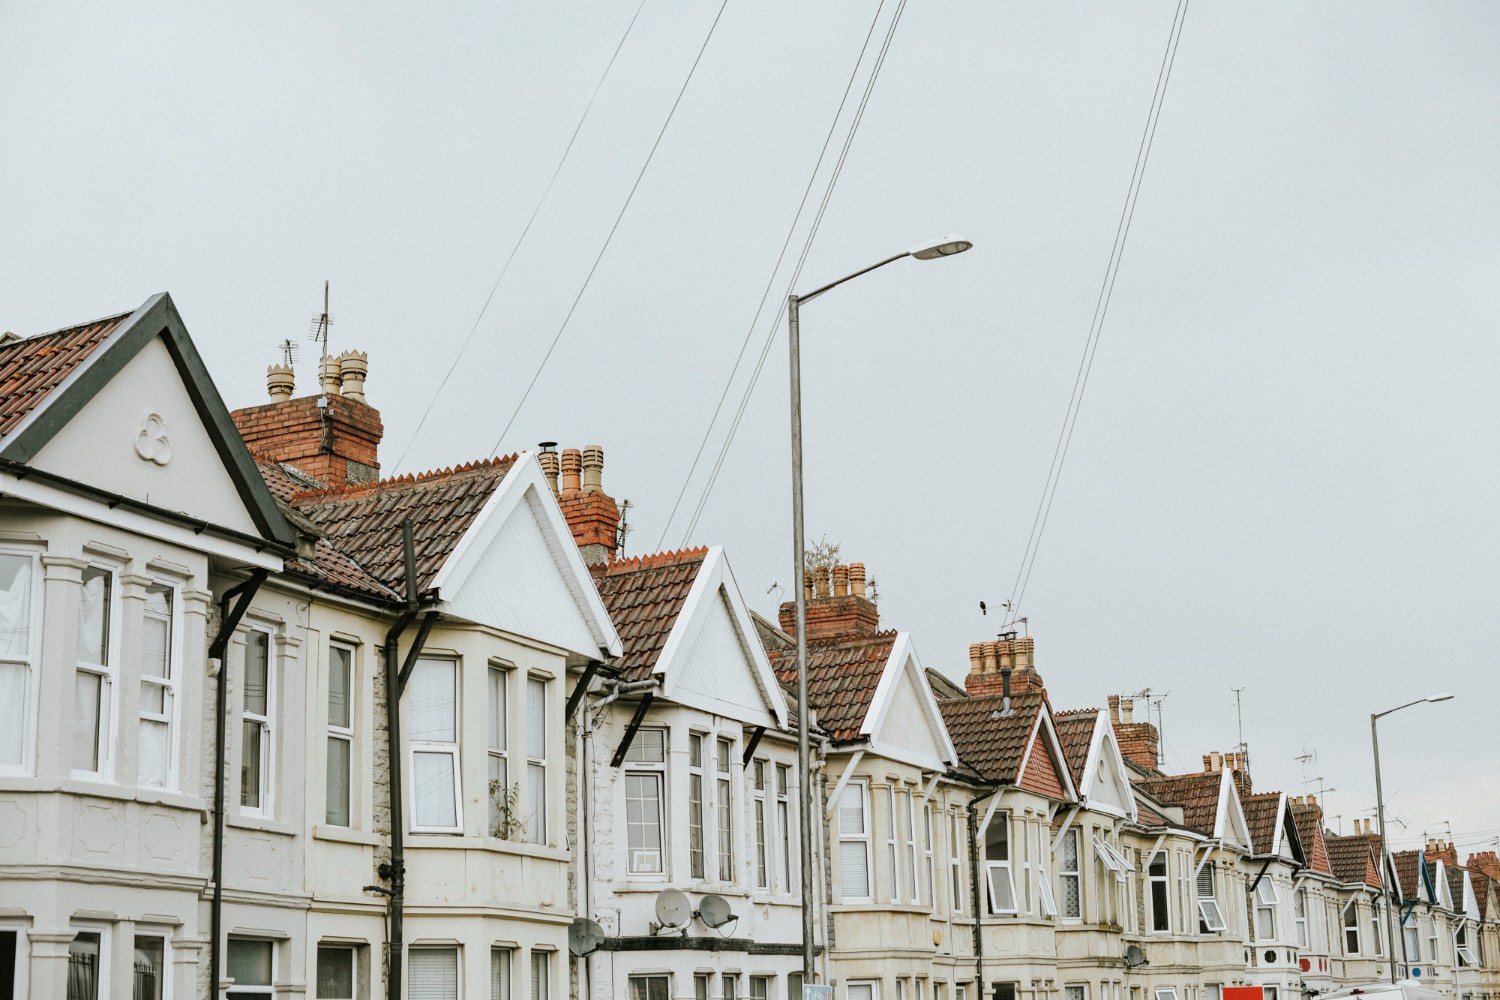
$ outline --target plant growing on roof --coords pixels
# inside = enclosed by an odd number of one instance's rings
[[[819,567],[825,568],[831,576],[834,565],[838,562],[841,546],[840,542],[829,542],[825,535],[816,542],[806,547],[804,551],[804,572],[813,573]]]

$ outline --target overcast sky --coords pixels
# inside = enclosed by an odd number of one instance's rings
[[[1500,341],[1496,338],[1500,237],[1500,6],[1489,3],[1200,3],[1192,4],[1080,419],[1023,607],[1056,708],[1102,705],[1108,694],[1152,689],[1162,702],[1169,771],[1236,744],[1234,687],[1240,688],[1256,787],[1300,793],[1321,776],[1338,827],[1374,809],[1368,714],[1444,689],[1458,697],[1384,720],[1385,784],[1398,845],[1453,830],[1464,853],[1500,838],[1496,597],[1500,595]],[[648,0],[537,219],[452,380],[437,393],[637,4],[0,4],[0,328],[31,334],[133,307],[170,290],[231,408],[264,401],[264,372],[285,337],[303,341],[299,394],[313,387],[308,322],[332,280],[333,348],[369,351],[368,399],[384,414],[384,471],[413,471],[489,455],[585,280],[719,8]],[[911,630],[926,664],[961,676],[970,642],[994,638],[1022,556],[1092,315],[1174,12],[1174,3],[927,3],[906,8],[798,287],[803,291],[942,232],[962,231],[976,249],[943,263],[900,262],[820,299],[803,311],[809,532],[871,567],[885,624]],[[602,444],[606,490],[631,502],[629,554],[680,545],[707,478],[701,467],[671,525],[667,519],[734,363],[879,3],[797,4],[730,0],[628,211],[502,449]],[[691,543],[724,544],[751,606],[771,615],[791,578],[785,338],[780,331]],[[752,362],[771,327],[766,313],[751,338]],[[710,466],[725,436],[722,419],[705,452]],[[882,38],[897,0],[887,0],[874,33]]]

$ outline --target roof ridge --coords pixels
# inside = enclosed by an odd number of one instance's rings
[[[684,562],[691,558],[705,558],[709,550],[709,546],[701,545],[694,547],[644,554],[594,563],[590,568],[603,567],[606,575],[619,575]]]
[[[1100,709],[1096,708],[1077,708],[1079,709],[1055,710],[1053,711],[1054,718],[1077,716],[1081,716],[1086,714],[1095,715],[1099,713]]]
[[[494,469],[503,466],[507,469],[519,459],[518,452],[505,456],[495,456],[434,470],[391,477],[370,482],[331,483],[322,489],[305,490],[294,493],[288,501],[292,503],[320,498],[332,500],[361,497],[387,489],[415,486],[477,471]]]
[[[29,343],[48,337],[71,333],[90,327],[125,319],[137,311],[133,308],[122,312],[111,314],[91,320],[66,326],[35,334],[20,336],[13,340],[0,346],[7,347]]]

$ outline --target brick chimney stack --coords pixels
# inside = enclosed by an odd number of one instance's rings
[[[871,635],[878,631],[879,621],[878,608],[865,594],[866,569],[862,562],[818,567],[805,575],[804,584],[807,609],[807,635],[810,642],[846,635]],[[782,630],[791,635],[795,628],[795,602],[782,603],[779,609],[779,623]]]
[[[970,646],[971,669],[965,679],[965,687],[970,696],[1002,694],[1005,687],[1005,671],[1009,670],[1009,692],[1014,695],[1044,687],[1042,681],[1034,668],[1034,640],[1031,636],[1012,637],[990,642],[975,643]]]
[[[1471,852],[1467,860],[1466,867],[1492,879],[1500,882],[1500,858],[1494,850],[1484,852]]]
[[[1111,695],[1110,700],[1111,720],[1119,748],[1123,757],[1148,771],[1157,772],[1159,765],[1159,732],[1149,721],[1133,722],[1133,699]]]
[[[1457,853],[1456,848],[1451,842],[1430,838],[1425,849],[1425,855],[1428,860],[1442,859],[1446,867],[1450,869],[1457,867]]]
[[[544,451],[537,456],[549,483],[557,493],[559,505],[586,563],[591,564],[611,561],[616,554],[621,513],[618,504],[602,487],[604,452],[600,445],[590,445],[582,449],[569,448],[562,451],[560,461],[556,452]],[[561,468],[561,490],[557,484],[557,471]]]
[[[378,448],[384,432],[379,412],[368,404],[363,393],[369,358],[364,352],[350,351],[337,357],[326,357],[320,361],[320,380],[324,392],[294,399],[295,377],[289,365],[272,365],[267,371],[267,389],[271,402],[234,411],[231,415],[250,453],[295,466],[311,477],[333,485],[369,482],[379,478]]]

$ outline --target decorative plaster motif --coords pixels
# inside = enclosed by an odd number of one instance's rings
[[[158,413],[149,413],[143,420],[136,436],[135,449],[140,458],[165,467],[171,459],[172,453],[165,420]]]

